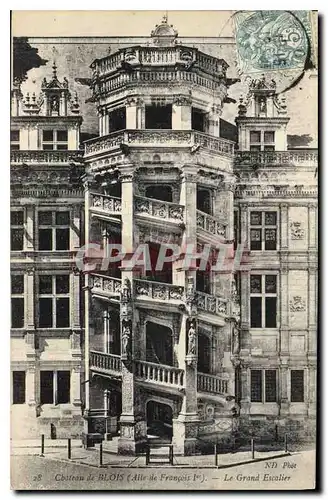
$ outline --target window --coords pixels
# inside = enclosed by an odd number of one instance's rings
[[[197,210],[210,214],[212,213],[212,203],[211,194],[210,190],[197,188]]]
[[[43,150],[68,150],[68,130],[42,130],[42,146]]]
[[[260,251],[265,250],[269,250],[273,251],[277,249],[277,212],[271,211],[269,212],[253,211],[250,214],[250,249]]]
[[[41,404],[64,404],[70,402],[70,371],[40,371],[40,400]]]
[[[304,402],[304,370],[291,370],[291,402]]]
[[[13,377],[12,381],[13,385],[13,390],[12,394],[13,394],[12,400],[13,404],[24,404],[25,402],[25,371],[14,371],[13,373]]]
[[[192,109],[192,130],[196,130],[198,131],[205,132],[205,114],[201,111],[197,109],[193,108]]]
[[[172,129],[172,105],[147,105],[145,109],[145,129]]]
[[[275,131],[250,131],[250,151],[275,151]]]
[[[123,108],[119,108],[114,110],[109,113],[109,131],[112,132],[125,129],[126,127],[126,109],[125,107]]]
[[[11,328],[24,328],[24,275],[12,275],[11,278]]]
[[[69,234],[70,215],[68,211],[60,211],[56,212],[46,211],[40,211],[38,214],[38,222],[39,230],[38,228],[39,242],[39,250],[43,251],[50,250],[69,250]]]
[[[251,370],[251,402],[277,402],[277,370]]]
[[[251,321],[251,328],[276,328],[277,324],[277,275],[260,275],[252,274],[250,277],[250,299]]]
[[[20,148],[20,130],[11,130],[10,133],[10,138],[11,150],[19,150]]]
[[[39,275],[39,327],[44,328],[64,328],[69,327],[70,323],[69,282],[69,274],[57,275],[53,276],[49,275]]]
[[[24,213],[21,209],[20,211],[11,211],[11,219],[10,223],[11,231],[11,251],[19,251],[23,250],[24,228]]]

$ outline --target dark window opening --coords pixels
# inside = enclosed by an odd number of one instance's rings
[[[56,229],[56,250],[69,250],[69,228],[60,228]]]
[[[276,297],[266,297],[265,300],[265,327],[268,328],[276,328],[276,301],[277,301]]]
[[[52,130],[43,130],[43,141],[50,142],[52,142],[54,139],[54,131]]]
[[[202,373],[210,373],[211,369],[210,361],[211,359],[211,344],[209,339],[207,335],[199,334],[198,337],[198,357],[197,370]]]
[[[68,141],[68,131],[66,130],[57,130],[57,141]]]
[[[13,374],[13,404],[24,404],[25,402],[25,371],[14,371]]]
[[[265,402],[276,402],[277,398],[276,376],[276,370],[265,370]]]
[[[11,293],[14,294],[23,294],[24,292],[24,276],[22,275],[12,275],[11,278]]]
[[[23,250],[23,246],[24,232],[23,228],[11,228],[11,250],[14,251],[18,251]]]
[[[173,357],[172,334],[170,328],[157,324],[151,322],[147,322],[146,329],[146,360],[155,363],[168,365],[172,366],[173,362]]]
[[[260,228],[258,229],[254,229],[253,227],[250,232],[250,238],[251,250],[261,250],[262,244],[261,232],[262,232]]]
[[[192,108],[192,130],[196,130],[198,131],[205,132],[205,113],[195,108]]]
[[[124,130],[126,127],[126,109],[127,108],[123,107],[114,110],[109,113],[109,130],[110,132],[114,132],[120,130]]]
[[[39,327],[44,328],[51,328],[53,325],[52,298],[40,298],[39,301]]]
[[[63,274],[65,275],[56,275],[56,294],[68,294],[69,292],[69,277],[68,273],[67,275]]]
[[[68,297],[66,298],[60,298],[56,299],[56,327],[58,328],[62,328],[69,327],[69,299]]]
[[[251,370],[251,402],[262,402],[262,371],[260,370]]]
[[[19,142],[20,138],[20,130],[11,130],[10,133],[10,141],[15,142]]]
[[[153,186],[148,186],[145,191],[145,196],[149,198],[165,201],[170,202],[172,202],[172,189],[170,186],[160,185],[151,185]]]
[[[146,276],[149,280],[154,281],[165,283],[172,283],[172,262],[165,262],[160,266],[160,269],[156,269],[159,254],[161,247],[161,245],[154,243],[150,243],[148,244],[150,260],[150,265],[151,269],[146,270]],[[170,247],[167,247],[165,257],[171,256],[173,251]]]
[[[291,370],[291,402],[304,402],[304,370]]]
[[[172,105],[147,105],[145,111],[145,129],[172,129]]]
[[[39,250],[52,250],[52,229],[39,229]]]
[[[212,214],[211,199],[211,195],[209,190],[203,189],[197,189],[197,209],[208,214]]]
[[[197,270],[196,277],[196,290],[207,294],[211,294],[211,285],[210,274],[209,270]],[[200,264],[200,259],[197,263],[197,268]]]

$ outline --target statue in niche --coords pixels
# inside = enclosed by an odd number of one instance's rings
[[[58,113],[59,111],[59,102],[57,97],[52,97],[51,102],[51,111],[54,112]]]
[[[122,288],[121,295],[121,300],[124,302],[129,302],[131,299],[131,284],[129,279],[127,278],[125,278]]]
[[[234,354],[238,353],[239,349],[239,326],[237,322],[234,322],[232,326],[232,353]]]
[[[195,356],[197,354],[196,349],[197,351],[196,340],[196,331],[194,325],[194,323],[191,323],[190,326],[188,333],[188,355],[193,355]]]

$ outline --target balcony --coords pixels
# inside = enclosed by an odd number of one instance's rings
[[[217,137],[213,137],[201,132],[194,131],[163,129],[145,129],[143,130],[123,130],[118,132],[114,132],[102,137],[95,138],[85,142],[85,158],[101,155],[120,149],[122,145],[135,148],[157,148],[161,147],[180,148],[190,148],[193,146],[199,146],[211,152],[230,157],[234,154],[234,142]]]
[[[237,151],[235,154],[235,159],[234,161],[236,166],[243,165],[247,166],[264,165],[281,165],[288,166],[317,165],[318,161],[318,155],[317,151],[307,150],[290,150],[286,151]]]
[[[218,236],[224,238],[226,237],[226,225],[221,223],[214,217],[210,215],[199,210],[197,210],[197,228],[212,236]]]
[[[225,378],[221,376],[207,374],[199,373],[197,375],[197,389],[199,392],[203,392],[216,394],[227,395],[228,393],[228,383],[229,381],[227,377]]]
[[[83,160],[84,151],[68,150],[12,150],[10,153],[10,160],[12,165],[20,165],[25,163],[29,164],[33,163],[40,164],[56,164],[69,165],[76,162],[80,164]]]
[[[175,367],[164,365],[143,361],[135,361],[135,373],[136,377],[142,381],[179,389],[183,388],[184,382],[184,371]]]
[[[147,299],[151,301],[170,303],[179,305],[184,299],[184,287],[179,286],[160,282],[150,281],[146,280],[136,279],[134,282],[135,297],[138,299]]]
[[[90,370],[104,375],[121,376],[122,365],[120,356],[112,354],[110,354],[94,351],[90,351]]]

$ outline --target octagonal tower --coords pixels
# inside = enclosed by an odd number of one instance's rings
[[[231,361],[233,347],[232,334],[238,343],[238,301],[232,293],[234,282],[230,273],[214,271],[211,265],[199,267],[200,257],[205,245],[227,247],[233,243],[233,161],[234,143],[220,137],[220,117],[229,85],[235,82],[226,76],[228,64],[224,61],[178,43],[177,31],[164,20],[152,30],[149,45],[124,48],[92,63],[92,100],[97,106],[99,118],[99,136],[85,143],[86,176],[85,181],[86,241],[98,244],[101,256],[107,256],[113,245],[122,244],[125,255],[119,262],[93,269],[85,274],[86,370],[90,375],[86,388],[86,437],[94,432],[99,414],[105,417],[102,432],[119,433],[119,452],[135,454],[150,438],[172,440],[177,453],[192,454],[205,442],[215,439],[229,440],[232,436],[236,410],[234,403],[234,371]],[[132,265],[129,260],[142,243],[151,265]],[[163,267],[158,266],[158,255],[175,254],[175,259],[167,258]],[[198,258],[185,259],[193,250],[199,253]],[[163,243],[171,247],[164,252]]]

